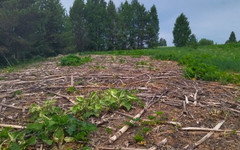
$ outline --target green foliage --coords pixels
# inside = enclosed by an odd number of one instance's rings
[[[77,91],[78,90],[74,87],[72,86],[67,88],[67,93],[70,94]]]
[[[14,92],[14,96],[18,95],[22,95],[23,92],[20,90],[18,90]]]
[[[144,141],[144,136],[143,136],[139,134],[138,134],[134,136],[134,140],[137,142],[141,142]]]
[[[66,56],[61,58],[60,63],[61,66],[77,66],[82,65],[89,62],[92,62],[92,58],[87,56],[85,57],[79,57],[75,55],[71,55],[73,54]]]
[[[0,131],[0,149],[12,149],[16,150],[25,149],[30,146],[33,145],[35,145],[37,141],[36,140],[36,136],[26,137],[26,132],[16,131],[10,128],[5,128]]]
[[[5,61],[0,61],[0,65],[10,66],[13,64],[17,64],[20,62],[25,62],[33,59],[38,56],[46,57],[53,56],[62,52],[66,45],[64,44],[63,40],[62,35],[65,31],[64,20],[65,16],[65,12],[59,0],[8,0],[0,1],[0,23],[0,59]]]
[[[38,138],[47,144],[50,145],[54,142],[58,144],[58,145],[62,145],[64,141],[67,142],[71,142],[80,140],[83,141],[87,141],[89,133],[93,131],[97,128],[95,126],[87,122],[84,122],[79,120],[73,116],[65,113],[59,108],[54,106],[55,101],[48,101],[41,107],[34,105],[33,104],[30,110],[30,111],[33,116],[34,123],[30,124],[28,124],[27,128],[27,132],[36,134]]]
[[[141,100],[139,99],[134,95],[129,92],[130,91],[115,89],[109,89],[102,93],[100,93],[92,92],[88,98],[78,97],[77,99],[77,103],[74,107],[73,105],[72,111],[73,113],[78,115],[79,116],[83,119],[86,119],[90,117],[90,116],[94,116],[99,117],[100,113],[105,110],[113,109],[124,108],[129,111],[131,108],[134,102],[138,102],[138,103],[142,104]]]
[[[95,125],[85,122],[79,120],[73,116],[66,113],[61,110],[61,108],[54,106],[55,101],[46,101],[42,106],[38,106],[35,104],[32,105],[30,109],[31,117],[30,119],[31,123],[26,124],[27,128],[21,131],[16,131],[12,129],[8,128],[3,129],[0,133],[0,143],[1,143],[0,147],[14,149],[27,149],[29,146],[34,145],[38,142],[43,142],[49,145],[53,145],[53,142],[57,144],[58,148],[64,149],[64,144],[69,142],[80,141],[87,141],[90,133],[96,130]]]
[[[207,38],[202,38],[199,42],[198,44],[201,46],[203,46],[214,45],[214,42],[211,40],[205,39]]]
[[[182,47],[186,46],[189,39],[190,33],[191,35],[191,30],[189,26],[189,23],[186,16],[182,13],[176,20],[173,31],[173,36],[174,38],[173,43],[174,43],[176,47]]]
[[[120,59],[119,62],[121,64],[125,63],[125,60],[124,59]]]

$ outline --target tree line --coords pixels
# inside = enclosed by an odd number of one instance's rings
[[[105,0],[76,0],[70,10],[68,15],[59,0],[0,0],[0,65],[11,65],[21,61],[32,59],[36,57],[48,57],[63,53],[69,53],[79,51],[94,51],[107,50],[130,49],[152,48],[158,46],[159,24],[156,7],[153,5],[150,10],[146,10],[145,6],[139,3],[138,0],[134,0],[130,3],[127,1],[121,4],[119,8],[116,7],[112,0],[107,3]]]
[[[70,10],[70,16],[72,24],[75,41],[78,50],[83,51],[115,50],[122,49],[139,49],[147,47],[150,48],[156,47],[158,44],[159,22],[157,12],[155,5],[154,4],[148,12],[145,7],[136,0],[134,0],[130,3],[127,1],[121,4],[117,9],[112,0],[107,3],[103,0],[86,0],[86,4],[84,0],[75,0],[73,6]]]
[[[37,56],[42,57],[53,56],[62,52],[65,48],[68,43],[67,39],[67,35],[68,26],[66,23],[67,17],[63,8],[59,0],[1,0],[0,3],[0,65],[5,65],[6,63],[9,65],[32,58]]]
[[[156,6],[154,5],[148,10],[136,0],[130,2],[126,1],[117,8],[112,0],[108,0],[108,4],[105,0],[76,0],[71,8],[69,13],[66,12],[59,0],[0,0],[0,67],[8,65],[10,66],[19,62],[23,62],[27,60],[44,57],[55,56],[59,54],[65,54],[74,52],[115,50],[153,48],[159,46],[167,46],[167,41],[161,37],[159,41],[159,23]],[[176,47],[190,46],[195,48],[199,45],[213,45],[214,41],[203,38],[198,42],[195,35],[191,31],[187,17],[182,13],[176,20],[173,31],[174,43]],[[233,31],[226,43],[237,43],[236,37]]]
[[[197,48],[198,44],[200,46],[214,45],[214,41],[204,38],[203,38],[199,41],[198,42],[194,33],[193,35],[189,25],[189,22],[186,16],[183,13],[179,16],[178,16],[174,25],[173,34],[173,43],[174,43],[176,47],[180,47],[189,46],[195,48]],[[234,32],[232,31],[229,38],[225,43],[226,44],[228,44],[237,43],[237,40]],[[161,46],[164,46],[164,39],[160,39]],[[239,44],[240,42],[240,41],[238,41]]]

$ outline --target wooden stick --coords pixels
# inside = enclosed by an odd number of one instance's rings
[[[109,142],[110,143],[111,143],[115,142],[118,138],[122,136],[122,134],[123,134],[128,130],[130,126],[128,125],[126,125],[120,129],[114,136],[110,137]],[[134,117],[133,119],[140,118],[145,111],[157,102],[159,101],[157,100],[153,102],[145,106],[146,107],[142,110],[135,116]],[[169,91],[167,90],[166,90],[160,95],[162,96]],[[131,121],[129,122],[134,124],[136,122],[132,120],[129,120]]]
[[[146,149],[133,148],[129,148],[117,147],[113,148],[103,147],[98,147],[98,150],[157,150],[157,147],[153,146],[153,147]]]
[[[110,137],[109,143],[113,143],[114,142],[120,137],[121,137],[122,134],[126,132],[129,128],[131,126],[128,125],[126,125],[120,129],[114,136]],[[140,118],[143,113],[144,113],[146,109],[145,108],[135,116],[134,119],[139,118]],[[129,122],[134,124],[136,122],[132,120],[129,120],[131,121]]]
[[[228,129],[226,130],[217,129],[207,128],[192,127],[185,127],[187,128],[182,128],[179,130],[186,131],[202,131],[207,132],[211,131],[218,132],[233,132],[240,133],[240,131],[236,131]]]
[[[48,93],[54,94],[58,96],[62,97],[68,100],[75,105],[77,103],[75,101],[71,99],[67,96],[60,94],[50,91],[45,91]]]
[[[194,98],[194,104],[196,107],[197,103],[197,97],[198,91],[195,86],[196,91],[193,98]]]
[[[161,147],[166,144],[168,140],[167,139],[166,137],[165,139],[164,139],[156,145],[159,147]]]
[[[0,124],[0,127],[9,127],[17,129],[23,129],[27,127],[23,126],[15,125],[4,124]]]
[[[73,75],[71,75],[71,87],[73,87],[74,83]]]
[[[2,106],[12,108],[20,110],[29,109],[27,108],[23,108],[14,106],[1,103],[0,104]]]
[[[185,95],[185,100],[186,104],[189,104],[189,101],[187,96],[185,94],[184,97]]]
[[[192,145],[193,146],[188,147],[188,150],[192,150],[199,146],[201,144],[213,135],[214,131],[212,131],[210,132],[204,136],[204,137]],[[216,126],[212,129],[217,130],[222,126],[225,121],[224,119],[223,121],[222,121],[216,125]]]

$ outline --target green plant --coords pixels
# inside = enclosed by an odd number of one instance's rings
[[[114,89],[109,89],[104,92],[100,93],[94,92],[92,92],[88,98],[78,97],[77,99],[77,103],[76,105],[72,107],[72,112],[75,114],[77,114],[83,118],[81,119],[86,119],[91,116],[95,116],[98,117],[103,110],[117,109],[122,107],[129,111],[131,108],[134,102],[139,102],[137,103],[142,104],[142,101],[128,91],[124,90]]]
[[[144,136],[140,135],[141,134],[137,134],[134,136],[134,140],[137,142],[141,142],[144,141]]]
[[[14,96],[18,95],[22,95],[23,92],[20,90],[14,92]]]
[[[72,115],[68,114],[67,113],[62,111],[60,107],[54,107],[55,101],[46,101],[42,107],[33,104],[30,110],[30,111],[32,115],[32,120],[34,120],[34,123],[28,124],[27,127],[27,132],[32,133],[30,134],[35,134],[40,140],[49,145],[52,145],[53,142],[57,143],[59,147],[63,145],[64,142],[71,142],[80,140],[83,141],[87,141],[88,139],[89,134],[96,129],[95,125],[85,122],[79,120]]]
[[[74,55],[71,54],[71,55],[66,56],[61,58],[60,61],[60,65],[63,66],[77,66],[82,65],[89,62],[92,62],[92,58],[87,56],[85,57],[81,57]]]
[[[67,90],[67,94],[70,94],[77,91],[77,89],[75,87],[71,86],[72,87],[68,87]]]
[[[60,107],[54,107],[55,101],[47,101],[41,106],[33,104],[30,109],[31,118],[30,119],[31,123],[28,123],[26,129],[20,131],[16,131],[12,129],[8,128],[3,129],[0,133],[0,149],[25,149],[31,145],[35,145],[38,142],[43,142],[51,146],[54,142],[57,146],[56,149],[64,149],[64,144],[69,142],[80,141],[87,141],[90,133],[96,130],[96,126],[87,122],[79,120],[72,115],[62,111]]]
[[[120,59],[119,62],[121,64],[125,63],[125,60],[124,59]]]
[[[16,150],[25,149],[31,145],[35,145],[37,141],[36,140],[36,136],[26,137],[26,133],[22,131],[15,131],[14,129],[10,128],[5,128],[0,131],[0,149],[12,149]]]

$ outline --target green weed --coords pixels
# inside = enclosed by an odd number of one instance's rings
[[[15,149],[13,150],[27,149],[29,146],[34,145],[39,142],[42,142],[50,146],[52,146],[54,143],[58,146],[52,149],[65,149],[64,146],[65,143],[79,141],[87,141],[90,133],[96,130],[95,125],[79,120],[73,116],[62,111],[60,107],[54,107],[55,101],[47,101],[41,106],[34,104],[32,105],[29,111],[30,111],[31,117],[29,121],[31,122],[26,125],[26,129],[19,131],[14,130],[9,128],[4,128],[0,133],[0,149]]]
[[[92,58],[88,56],[84,57],[79,57],[75,55],[72,54],[61,58],[60,61],[60,65],[63,66],[77,66],[82,65],[89,62],[92,62]]]
[[[129,111],[131,108],[134,102],[136,102],[140,104],[142,104],[142,101],[128,91],[124,90],[114,89],[109,89],[102,93],[92,92],[88,98],[78,97],[77,99],[77,103],[74,107],[73,105],[72,111],[73,113],[78,115],[79,116],[83,119],[86,119],[91,116],[95,116],[98,117],[102,111],[107,110],[113,109],[124,108]]]
[[[120,59],[119,62],[121,64],[125,63],[125,60],[124,59]]]

